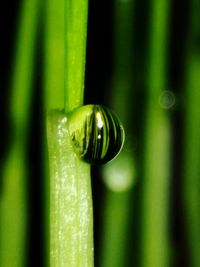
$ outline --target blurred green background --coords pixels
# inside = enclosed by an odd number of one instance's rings
[[[122,0],[98,1],[90,0],[89,5],[88,34],[85,91],[85,103],[100,103],[113,109],[123,122],[126,132],[126,141],[123,151],[116,160],[103,167],[92,167],[92,177],[94,209],[95,267],[120,267],[124,266],[149,267],[200,267],[200,100],[200,0],[173,0]],[[23,1],[12,0],[2,4],[2,30],[0,110],[1,125],[0,154],[0,263],[3,258],[7,259],[1,267],[45,266],[47,232],[44,215],[47,209],[45,202],[46,192],[45,176],[46,160],[44,153],[45,107],[44,79],[45,75],[45,40],[48,6],[49,1],[27,1],[25,20],[20,19],[24,5]],[[6,256],[9,247],[13,247],[14,254]],[[22,172],[26,180],[20,180]],[[23,93],[19,88],[28,88]],[[21,243],[19,248],[14,246]],[[15,226],[19,223],[19,229]]]

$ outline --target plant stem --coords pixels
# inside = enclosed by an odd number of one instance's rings
[[[103,166],[102,176],[106,186],[104,194],[104,198],[101,218],[102,232],[101,239],[100,262],[100,266],[105,267],[122,267],[126,265],[128,240],[127,238],[130,215],[134,214],[133,206],[130,200],[131,198],[133,185],[135,181],[135,164],[133,151],[128,150],[128,143],[126,138],[123,150],[120,153],[115,160]],[[114,28],[113,67],[113,75],[111,83],[111,107],[116,111],[123,123],[125,130],[126,136],[132,136],[132,105],[133,67],[132,63],[133,49],[133,34],[132,29],[134,0],[128,1],[120,1],[116,0],[114,3]]]
[[[45,59],[45,82],[46,94],[45,92],[46,106],[47,110],[58,108],[60,109],[64,107],[66,113],[83,104],[85,68],[86,54],[87,24],[88,4],[88,0],[74,0],[76,1],[64,0],[59,1],[53,0],[49,0],[46,6],[47,7],[46,34],[46,43],[45,47],[46,52]]]
[[[71,112],[75,108],[83,104],[85,65],[85,59],[87,24],[87,9],[88,2],[84,0],[77,0],[73,1],[67,0],[59,2],[51,0],[48,7],[49,16],[47,38],[47,46],[49,49],[47,53],[46,76],[46,90],[47,98],[46,109],[50,111],[47,117],[47,132],[49,159],[50,175],[50,267],[57,267],[65,266],[76,267],[81,266],[89,267],[93,267],[93,225],[92,200],[90,174],[90,166],[77,158],[74,151],[68,134],[67,115],[57,110],[51,110],[56,108],[62,109],[65,108],[65,113]],[[54,61],[50,62],[52,53]],[[55,69],[59,67],[60,73]],[[55,97],[58,91],[59,97]],[[61,51],[57,57],[58,50]]]
[[[64,69],[65,55],[64,50],[65,46],[64,42],[65,38],[65,29],[64,14],[65,0],[47,0],[46,5],[46,14],[45,37],[45,100],[46,110],[55,109],[64,109]]]
[[[149,49],[149,61],[147,77],[148,90],[147,95],[147,99],[146,118],[144,122],[145,127],[144,130],[144,176],[142,192],[142,205],[141,246],[141,266],[144,267],[165,267],[169,266],[169,194],[170,174],[171,168],[170,164],[171,146],[171,129],[168,111],[159,106],[159,98],[163,91],[167,89],[167,63],[168,31],[169,2],[166,0],[159,1],[153,0],[150,7],[151,12],[149,34],[150,32]]]
[[[85,68],[86,56],[86,48],[87,26],[88,2],[88,0],[74,0],[76,1],[65,0],[65,24],[66,22],[65,31],[65,74],[65,112],[69,112],[75,108],[80,106],[83,104],[84,84]]]
[[[44,94],[45,112],[44,119],[46,116],[46,111],[54,109],[64,109],[64,62],[65,60],[64,55],[64,51],[65,43],[64,45],[65,35],[65,25],[64,14],[65,0],[47,0],[45,4],[45,15],[46,13],[45,22],[45,53],[44,76]],[[45,209],[44,220],[45,238],[46,236],[45,248],[46,256],[45,254],[46,265],[50,267],[50,257],[49,253],[50,247],[50,211],[50,183],[48,160],[46,138],[44,135],[43,151],[44,159],[44,170],[43,174],[45,178],[44,181],[44,191]],[[44,125],[44,131],[46,134],[46,129]]]
[[[200,96],[199,92],[200,80],[199,76],[200,70],[200,56],[195,54],[190,56],[190,59],[188,63],[188,69],[187,76],[188,74],[187,89],[187,102],[186,106],[185,127],[184,155],[183,172],[183,185],[184,207],[186,218],[185,216],[186,227],[187,239],[189,247],[190,261],[191,267],[196,267],[200,265],[199,244],[200,240],[199,235],[200,224],[199,207],[200,203],[199,198],[199,190],[200,186],[199,181],[199,170],[200,172],[199,163],[200,158],[199,154],[200,144],[199,140],[200,132],[200,127],[199,106]]]
[[[199,164],[200,160],[200,153],[199,155],[200,147],[200,113],[199,111],[200,95],[199,87],[200,88],[200,63],[199,36],[200,32],[199,21],[199,2],[194,0],[195,1],[191,1],[190,28],[189,36],[187,40],[188,42],[186,60],[186,85],[185,106],[184,129],[184,140],[183,147],[184,155],[182,167],[183,172],[183,201],[185,216],[187,242],[189,253],[189,265],[192,267],[200,266],[200,256],[199,252],[200,236],[200,217],[199,212],[200,200],[199,195],[200,185],[199,176],[200,168]]]
[[[103,207],[101,214],[103,220],[101,247],[100,266],[109,267],[118,267],[118,266],[122,267],[126,263],[127,251],[127,246],[129,241],[127,237],[128,229],[130,214],[130,206],[129,208],[130,198],[131,194],[127,191],[121,192],[113,192],[106,188],[104,200]]]
[[[25,265],[26,253],[27,227],[27,187],[28,171],[26,159],[27,157],[27,149],[28,131],[30,112],[30,108],[32,93],[33,92],[32,88],[34,61],[34,52],[36,33],[38,22],[39,9],[40,5],[38,0],[31,0],[29,1],[23,1],[19,25],[19,30],[16,41],[16,51],[13,70],[13,74],[11,88],[10,111],[11,115],[11,122],[13,127],[11,147],[7,157],[3,171],[3,184],[2,193],[0,201],[0,266],[15,267],[20,267]]]
[[[154,114],[152,111],[147,115],[149,116],[148,123],[148,128],[146,129],[145,160],[144,178],[142,200],[142,239],[141,256],[142,266],[148,267],[155,266],[157,267],[162,266],[169,266],[169,202],[170,156],[170,146],[171,142],[170,125],[166,112],[156,111],[154,109]]]
[[[50,206],[51,210],[50,215],[50,233],[51,237],[50,250],[50,266],[55,267],[67,266],[74,267],[93,267],[93,222],[90,171],[90,165],[87,164],[78,159],[73,150],[67,128],[67,119],[66,115],[58,111],[51,111],[47,119],[47,130],[49,154],[50,176]]]

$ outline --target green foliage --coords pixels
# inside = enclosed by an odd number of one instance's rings
[[[32,0],[28,1],[24,1],[21,11],[16,44],[15,57],[13,61],[13,76],[11,80],[11,95],[9,101],[8,111],[13,128],[11,146],[9,150],[3,167],[2,182],[3,187],[1,192],[0,201],[0,266],[15,267],[25,266],[26,262],[26,249],[27,231],[28,227],[27,223],[28,219],[27,194],[28,175],[29,175],[27,163],[27,149],[29,126],[29,116],[31,108],[31,103],[33,92],[33,88],[32,84],[33,80],[33,74],[35,50],[35,42],[37,31],[39,12],[40,2],[36,0]]]
[[[50,177],[50,266],[63,266],[68,265],[72,267],[83,266],[93,267],[93,223],[90,172],[90,166],[78,159],[73,149],[68,131],[67,118],[65,114],[55,110],[48,113],[47,124],[48,146],[49,155]]]
[[[66,0],[65,3],[65,51],[65,73],[64,71],[65,79],[65,111],[68,112],[79,106],[83,105],[84,87],[85,68],[86,56],[86,50],[87,28],[88,0],[78,0],[74,1]]]
[[[66,115],[54,110],[50,112],[47,118],[47,132],[49,159],[50,177],[50,202],[49,206],[50,210],[50,266],[61,266],[68,265],[72,267],[81,266],[93,267],[93,232],[92,203],[90,175],[90,166],[78,159],[71,145],[70,137],[68,133],[67,114],[77,107],[83,104],[85,65],[87,22],[87,11],[88,5],[87,1],[76,0],[72,2],[68,0],[58,2],[53,0],[48,2],[47,25],[46,46],[47,50],[46,57],[46,107],[48,111],[55,107],[61,109],[65,108]],[[50,60],[53,56],[53,61]],[[60,51],[59,55],[56,54]]]
[[[106,104],[114,110],[124,125],[126,133],[125,145],[119,157],[104,167],[99,178],[99,172],[94,170],[93,185],[95,237],[95,266],[121,267],[126,266],[149,267],[189,266],[200,267],[200,218],[199,214],[200,198],[199,168],[200,102],[200,68],[199,39],[200,29],[198,0],[180,2],[163,0],[120,0],[103,2],[91,1],[89,17],[89,48],[86,55],[88,0],[45,0],[42,5],[38,0],[23,0],[19,16],[12,63],[12,76],[9,76],[10,92],[7,111],[11,128],[11,140],[5,157],[1,156],[0,205],[0,267],[20,267],[27,266],[27,257],[33,265],[34,254],[28,255],[30,236],[36,236],[47,243],[48,256],[51,267],[68,265],[72,267],[93,266],[93,232],[92,197],[90,175],[90,166],[78,159],[72,149],[68,134],[67,115],[83,104],[84,92],[85,63],[87,72],[87,96],[84,102],[91,104]],[[31,173],[35,168],[31,165],[34,158],[30,153],[30,141],[38,139],[41,147],[37,151],[41,169],[37,173],[42,173],[45,186],[38,189],[41,193],[39,207],[46,201],[44,231],[29,233],[38,223],[38,217],[30,221],[33,205],[29,196],[32,182]],[[36,137],[35,128],[31,134],[32,118],[36,109],[43,110],[41,136]],[[48,172],[45,127],[45,118],[47,112],[47,134],[50,174]],[[39,82],[41,87],[39,94],[36,88]],[[105,103],[97,102],[105,96]],[[2,94],[5,99],[7,87]],[[2,138],[4,143],[4,131],[2,131]],[[41,216],[37,210],[37,216]]]

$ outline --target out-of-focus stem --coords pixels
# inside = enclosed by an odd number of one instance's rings
[[[28,128],[29,124],[31,99],[33,90],[32,86],[34,62],[34,50],[36,42],[36,32],[38,24],[38,18],[40,5],[40,1],[36,0],[32,0],[28,1],[23,1],[22,8],[19,20],[19,29],[16,41],[16,49],[15,58],[13,64],[13,76],[11,79],[11,88],[10,107],[8,108],[11,118],[11,124],[13,128],[12,133],[12,140],[10,150],[6,159],[4,168],[3,169],[3,184],[0,197],[0,266],[15,267],[20,267],[25,266],[26,255],[27,227],[27,193],[28,172],[26,158],[27,160],[27,148]]]
[[[45,100],[46,110],[54,109],[58,108],[59,109],[64,109],[64,51],[65,29],[64,11],[65,1],[63,0],[47,0],[45,7],[46,7],[45,40],[45,63],[44,67],[45,79]]]
[[[167,90],[167,62],[168,34],[169,1],[165,0],[155,0],[150,3],[149,36],[149,57],[147,77],[147,100],[146,117],[144,121],[144,174],[142,188],[142,204],[141,208],[142,212],[141,231],[141,267],[169,267],[169,196],[170,173],[171,139],[171,127],[169,119],[169,115],[165,105],[165,99],[161,100],[163,90]]]
[[[200,183],[199,178],[200,168],[199,164],[200,160],[200,137],[200,115],[199,111],[200,95],[200,75],[199,77],[200,69],[200,55],[194,54],[190,56],[188,62],[187,80],[186,105],[185,127],[184,150],[183,176],[183,189],[185,217],[188,246],[189,246],[190,264],[191,267],[196,267],[200,265],[200,257],[199,253],[200,245],[200,217],[199,212],[200,200],[199,196],[200,188]]]
[[[103,167],[103,178],[107,187],[105,190],[101,220],[102,229],[100,257],[100,266],[105,267],[123,267],[126,263],[128,240],[127,236],[130,217],[130,212],[133,212],[131,202],[131,189],[135,179],[135,164],[132,150],[127,151],[128,147],[126,138],[125,140],[125,147],[115,159]],[[132,107],[132,101],[130,102],[132,96],[133,74],[132,62],[133,46],[133,34],[132,30],[133,20],[133,10],[134,0],[124,1],[116,0],[114,3],[114,30],[113,65],[113,76],[111,82],[111,101],[110,105],[120,118],[124,126],[126,135],[131,136],[132,125],[131,122],[131,117],[129,112]]]
[[[142,219],[141,226],[142,224],[141,235],[141,261],[143,267],[160,266],[169,266],[169,195],[170,173],[170,161],[171,129],[168,116],[165,111],[157,110],[153,110],[148,113],[148,123],[146,128],[145,141],[145,149],[144,176],[142,198]]]
[[[199,195],[200,189],[200,181],[199,176],[200,172],[200,168],[199,164],[200,160],[200,113],[199,109],[200,97],[200,55],[199,42],[200,30],[199,15],[200,9],[199,2],[195,0],[190,2],[191,6],[190,21],[190,29],[187,43],[188,41],[186,60],[186,73],[185,75],[186,79],[185,105],[184,129],[183,150],[184,152],[182,169],[183,177],[183,201],[185,216],[184,220],[186,224],[186,232],[189,255],[189,265],[192,267],[196,267],[200,265],[200,256],[199,252],[200,246],[200,215],[199,211],[200,203],[200,199]]]

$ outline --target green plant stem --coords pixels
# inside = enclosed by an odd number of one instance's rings
[[[88,6],[88,0],[74,0],[76,1],[64,0],[59,1],[53,0],[48,0],[46,7],[46,20],[45,55],[45,95],[46,109],[48,110],[58,108],[60,109],[65,108],[66,113],[83,104],[84,88],[85,65],[86,57],[87,22]]]
[[[126,265],[128,240],[127,238],[130,215],[134,214],[133,207],[131,202],[132,188],[135,181],[135,165],[133,151],[128,150],[128,146],[127,137],[132,135],[132,119],[130,115],[130,111],[132,107],[132,102],[130,103],[132,99],[133,73],[132,59],[133,53],[133,37],[132,30],[134,1],[116,1],[114,3],[114,27],[113,68],[113,76],[111,82],[111,103],[109,103],[113,109],[117,114],[124,125],[126,136],[124,147],[116,159],[104,166],[102,174],[106,186],[104,194],[104,198],[101,219],[102,230],[100,252],[100,266],[105,267],[122,267]]]
[[[57,267],[65,266],[76,267],[81,266],[89,267],[93,267],[93,229],[92,200],[90,174],[90,166],[77,158],[70,142],[67,127],[67,117],[61,111],[51,110],[56,108],[60,110],[64,108],[66,114],[75,108],[83,104],[85,65],[85,59],[87,24],[87,14],[88,2],[84,0],[78,0],[72,1],[66,0],[59,3],[53,0],[49,0],[48,6],[47,35],[46,41],[48,50],[46,56],[46,107],[49,112],[47,119],[47,133],[49,157],[50,177],[50,267]],[[55,59],[51,62],[51,55]],[[57,92],[59,96],[56,96]]]
[[[141,221],[142,229],[142,237],[141,258],[142,266],[148,267],[155,266],[157,267],[162,266],[169,266],[169,239],[168,241],[169,233],[169,200],[170,166],[170,152],[171,138],[170,123],[167,114],[164,112],[154,110],[154,114],[152,111],[149,113],[148,126],[146,133],[144,173],[143,191],[142,198],[142,223]]]
[[[51,237],[50,250],[51,259],[50,260],[50,266],[55,267],[65,266],[76,267],[93,267],[93,222],[90,171],[90,165],[87,164],[78,159],[73,150],[67,128],[67,116],[58,111],[51,111],[47,119],[47,130],[49,154],[50,176],[50,206],[51,210],[50,215],[50,233]]]
[[[117,113],[122,121],[127,132],[131,131],[130,123],[131,117],[129,111],[131,109],[131,105],[127,107],[127,101],[129,105],[130,98],[132,98],[133,74],[133,61],[132,63],[134,42],[133,33],[133,26],[132,28],[134,17],[134,6],[135,0],[125,1],[121,0],[114,0],[114,26],[113,33],[114,31],[113,63],[113,75],[111,83],[111,90],[112,94],[111,105]]]
[[[199,109],[200,97],[200,90],[199,92],[200,84],[200,52],[198,44],[200,31],[199,16],[199,2],[194,0],[190,2],[191,6],[190,20],[191,19],[189,36],[187,40],[188,42],[186,58],[186,75],[185,73],[186,81],[185,88],[186,88],[184,101],[185,107],[184,127],[183,152],[183,162],[182,166],[183,180],[183,201],[185,216],[184,221],[186,225],[186,232],[189,255],[189,265],[192,267],[200,266],[200,256],[199,252],[200,236],[200,216],[199,212],[200,200],[199,194],[200,190],[200,183],[199,176],[200,168],[199,164],[200,160],[200,153],[199,155],[200,147],[200,113]]]
[[[45,3],[45,40],[45,49],[44,80],[44,94],[45,112],[54,109],[64,109],[64,69],[65,55],[64,51],[65,45],[65,21],[64,17],[65,9],[64,11],[65,4],[65,0],[47,0]],[[44,178],[44,198],[45,204],[44,208],[45,212],[44,217],[44,229],[46,240],[45,244],[45,248],[46,256],[45,254],[46,265],[49,266],[50,262],[50,257],[49,253],[50,247],[50,224],[49,220],[50,208],[50,186],[48,159],[47,151],[46,136],[44,135],[43,151],[44,159],[43,163],[44,165],[43,171]],[[44,125],[44,131],[46,135],[46,130]],[[44,116],[45,119],[46,112]]]
[[[76,1],[65,0],[65,24],[66,22],[65,31],[65,73],[64,71],[65,77],[65,112],[69,112],[75,108],[81,106],[83,103],[84,89],[85,64],[86,60],[86,48],[87,26],[88,0],[74,0]]]
[[[12,140],[10,150],[6,159],[4,168],[3,169],[3,185],[0,198],[0,266],[15,267],[25,266],[26,252],[27,228],[27,189],[28,171],[26,159],[27,157],[27,145],[31,98],[33,92],[32,88],[34,59],[34,51],[39,11],[39,0],[32,0],[28,1],[23,1],[19,24],[19,30],[16,41],[16,50],[15,59],[13,63],[13,74],[11,88],[10,108],[11,122],[13,128],[12,135]]]
[[[187,239],[189,247],[190,263],[190,267],[196,267],[200,265],[199,245],[200,243],[200,224],[199,207],[200,203],[199,194],[200,187],[199,174],[200,169],[199,165],[200,159],[199,153],[200,149],[200,142],[199,138],[200,134],[200,117],[199,108],[200,95],[199,91],[200,81],[199,75],[200,71],[200,55],[194,54],[190,56],[188,64],[188,68],[187,95],[186,113],[185,120],[184,153],[183,174],[183,185],[184,207],[186,218],[185,216],[186,227]]]
[[[130,195],[127,191],[121,192],[117,192],[109,191],[106,188],[103,206],[104,207],[101,214],[103,218],[103,223],[102,236],[101,249],[100,266],[109,267],[123,266],[126,262],[125,258],[127,255],[126,250],[127,252],[127,246],[129,241],[127,237],[127,233],[129,221],[130,212],[129,207],[130,199]]]
[[[146,117],[144,124],[144,175],[142,189],[142,199],[141,244],[141,267],[169,267],[169,196],[170,174],[171,168],[170,164],[171,146],[171,129],[168,111],[159,106],[159,98],[163,90],[167,90],[167,65],[168,31],[169,1],[165,0],[160,1],[153,0],[150,7],[151,12],[149,28],[150,35],[149,44],[149,61],[147,77],[147,82],[148,83]]]
[[[64,39],[65,41],[65,25],[64,14],[65,0],[47,0],[46,5],[46,14],[45,37],[45,68],[44,66],[45,74],[45,100],[46,110],[55,109],[64,109],[64,70],[65,54],[64,50],[65,46]]]

